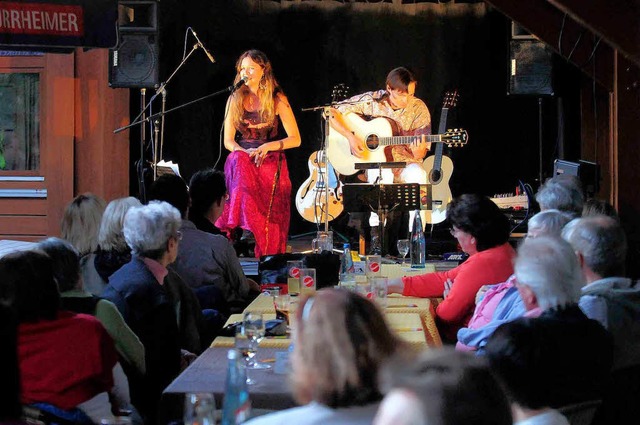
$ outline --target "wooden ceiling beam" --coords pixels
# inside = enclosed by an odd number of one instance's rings
[[[604,40],[600,40],[598,36],[546,0],[484,0],[493,6],[551,47],[555,51],[603,86],[609,91],[613,91],[614,71],[614,49]]]
[[[631,61],[640,67],[640,2],[636,0],[547,0],[553,5],[582,25],[606,40],[609,44],[618,50]]]

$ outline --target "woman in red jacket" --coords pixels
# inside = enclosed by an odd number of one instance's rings
[[[513,272],[513,260],[515,252],[508,242],[510,231],[508,219],[488,197],[471,194],[465,194],[453,200],[447,208],[447,217],[451,226],[451,233],[457,240],[462,250],[470,256],[466,261],[454,269],[444,272],[437,272],[391,280],[389,284],[389,291],[409,296],[428,297],[445,297],[444,301],[436,308],[436,320],[443,339],[455,342],[457,330],[467,324],[474,310],[476,293],[481,286],[504,282]]]

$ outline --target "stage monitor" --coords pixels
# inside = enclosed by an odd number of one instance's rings
[[[584,193],[587,198],[593,197],[599,191],[600,177],[599,167],[597,163],[581,160],[577,163],[558,159],[554,160],[554,176],[561,175],[570,175],[578,177],[582,183]]]

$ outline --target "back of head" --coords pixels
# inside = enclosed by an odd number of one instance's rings
[[[192,177],[189,184],[189,192],[191,199],[191,206],[189,210],[189,216],[200,217],[205,216],[211,207],[215,202],[220,202],[223,197],[227,194],[227,190],[224,172],[210,168],[195,173]]]
[[[142,205],[138,199],[133,197],[126,197],[113,200],[107,206],[104,212],[100,226],[98,241],[100,248],[105,251],[127,251],[129,248],[124,238],[123,227],[125,215],[131,207]]]
[[[507,217],[500,211],[499,207],[488,198],[477,194],[464,194],[452,200],[447,209],[447,218],[451,225],[475,237],[478,251],[481,251],[501,245],[507,242],[510,234],[510,227]]]
[[[76,197],[65,209],[61,225],[61,237],[70,242],[77,248],[81,256],[96,251],[98,244],[98,234],[103,213],[105,209],[105,201],[97,196],[90,193],[86,193]]]
[[[573,217],[568,213],[553,209],[549,209],[540,212],[536,214],[529,219],[527,237],[534,237],[542,235],[560,236],[563,228]]]
[[[569,242],[575,251],[579,252],[583,256],[586,266],[602,278],[618,276],[624,276],[627,249],[627,245],[625,233],[619,221],[611,217],[602,215],[586,217],[574,220],[566,226],[562,233],[563,238]]]
[[[535,293],[539,307],[543,310],[567,306],[577,302],[580,295],[580,289],[584,283],[582,273],[575,254],[571,246],[565,241],[558,237],[548,236],[542,236],[534,239],[527,239],[519,248],[514,267],[516,277],[519,284],[528,286]]]
[[[135,255],[158,260],[167,250],[167,245],[170,238],[176,235],[181,224],[181,219],[178,210],[166,202],[151,201],[148,205],[130,208],[125,217],[124,226],[124,236],[127,243]]]
[[[592,198],[585,201],[582,214],[582,217],[587,217],[597,215],[603,215],[611,217],[619,221],[619,216],[615,208],[609,202]]]
[[[53,267],[54,275],[60,292],[64,292],[79,288],[81,274],[80,265],[80,258],[76,249],[68,242],[58,238],[53,237],[40,242],[36,247],[44,252],[51,258]]]
[[[422,425],[452,425],[473,423],[479,425],[506,425],[512,423],[509,404],[500,385],[483,358],[456,351],[451,348],[423,351],[417,358],[408,360],[402,359],[385,369],[383,385],[387,391],[391,389],[404,389],[417,396],[422,412]],[[389,415],[389,422],[377,420],[376,425],[399,424]],[[392,407],[382,403],[377,419],[383,416],[383,411]]]
[[[52,320],[56,318],[60,298],[53,271],[52,261],[44,252],[36,250],[12,253],[0,259],[0,300],[14,306],[19,322],[34,322],[40,320]]]
[[[292,380],[297,401],[302,404],[315,401],[334,408],[367,404],[380,400],[382,396],[378,388],[378,375],[380,367],[397,350],[403,347],[403,343],[391,332],[378,308],[370,301],[355,293],[339,289],[323,289],[301,303],[297,311],[296,341],[292,364],[293,368]]]
[[[417,81],[412,72],[403,67],[399,67],[390,71],[387,76],[386,81],[386,85],[392,89],[407,92],[409,84]]]
[[[547,180],[539,189],[535,197],[542,210],[555,209],[570,213],[574,218],[578,217],[582,214],[584,199],[581,181],[576,177],[567,175],[558,175]]]
[[[150,187],[148,199],[150,201],[154,200],[167,202],[177,209],[180,213],[181,217],[186,218],[187,211],[189,206],[190,200],[188,188],[184,180],[180,177],[174,174],[166,174],[159,177]]]

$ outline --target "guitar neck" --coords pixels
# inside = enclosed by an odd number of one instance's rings
[[[441,166],[442,161],[443,149],[443,144],[437,144],[434,154],[435,155],[434,162],[434,169],[439,170]],[[447,118],[448,112],[448,108],[443,107],[441,113],[438,131],[440,132],[445,131],[446,127]]]
[[[379,144],[384,146],[410,144],[414,142],[416,138],[423,138],[424,136],[426,142],[433,143],[442,143],[442,135],[440,134],[435,135],[424,135],[402,136],[379,137]]]

